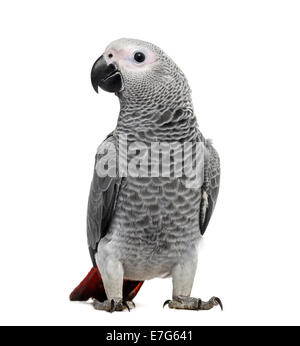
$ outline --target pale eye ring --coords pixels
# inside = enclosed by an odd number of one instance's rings
[[[136,62],[141,63],[145,61],[145,57],[146,58],[144,53],[140,52],[136,52],[134,55],[134,58]]]

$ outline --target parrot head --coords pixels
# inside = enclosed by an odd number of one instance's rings
[[[106,49],[104,53],[97,59],[92,68],[91,73],[91,80],[94,90],[98,93],[98,87],[106,91],[115,93],[120,97],[143,98],[143,100],[166,91],[172,92],[174,85],[180,86],[181,90],[189,88],[184,75],[175,63],[158,47],[150,43],[144,41],[133,39],[124,39],[124,38],[112,42]],[[182,88],[185,84],[186,88]]]

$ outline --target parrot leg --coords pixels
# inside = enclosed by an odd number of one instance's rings
[[[212,308],[217,305],[221,305],[220,306],[223,311],[222,303],[220,299],[216,297],[212,297],[208,302],[202,301],[201,299],[190,297],[191,290],[193,285],[194,278],[197,266],[197,259],[195,255],[194,260],[179,264],[175,266],[172,272],[173,286],[173,299],[165,302],[163,306],[168,305],[169,308],[175,309],[198,310],[208,310]]]
[[[99,251],[96,256],[96,260],[102,279],[107,298],[103,303],[95,299],[93,303],[94,308],[98,310],[102,310],[110,312],[127,310],[131,311],[129,310],[135,306],[132,302],[123,300],[123,279],[124,271],[122,263],[118,260],[111,256],[105,256],[106,253],[99,255]]]

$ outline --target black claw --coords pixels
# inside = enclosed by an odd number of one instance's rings
[[[132,301],[130,302],[133,304],[134,308],[136,307],[135,303]]]
[[[123,304],[128,310],[130,313],[130,309],[127,302],[125,301],[122,302]]]
[[[172,300],[166,300],[163,305],[163,309],[167,304],[170,304],[168,303]]]
[[[198,306],[199,311],[201,309],[202,301],[199,297]]]
[[[223,311],[223,305],[220,299],[221,298],[215,297],[214,299],[219,305],[222,311]]]
[[[113,298],[111,301],[111,305],[110,312],[113,312],[114,310],[115,304]]]

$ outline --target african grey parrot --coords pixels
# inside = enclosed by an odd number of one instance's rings
[[[120,311],[133,306],[132,300],[145,280],[160,277],[172,277],[173,287],[172,299],[165,302],[170,308],[196,310],[207,310],[222,304],[219,298],[213,297],[206,302],[190,296],[197,265],[197,246],[207,227],[216,203],[219,189],[220,171],[219,157],[212,145],[200,132],[194,113],[189,85],[184,75],[175,63],[158,47],[150,43],[133,39],[120,39],[111,43],[93,66],[91,73],[92,85],[97,92],[99,87],[118,96],[120,103],[120,112],[116,128],[98,148],[88,203],[87,228],[88,245],[94,267],[80,284],[70,295],[70,300],[86,300],[93,297],[93,304],[96,309],[110,311]],[[123,175],[118,165],[128,149],[133,143],[139,143],[144,148],[153,148],[157,144],[174,144],[170,161],[153,154],[154,163],[161,166],[159,174],[140,175],[133,171]],[[183,153],[191,160],[193,166],[197,158],[203,158],[200,173],[201,179],[195,179],[183,171],[181,175],[175,174],[175,155],[186,143],[192,143],[190,154]],[[133,159],[135,154],[142,158],[141,149],[128,151],[127,162]],[[169,176],[164,176],[161,172],[168,164],[171,168]],[[125,152],[120,146],[121,138],[126,138]],[[146,168],[152,167],[148,157]],[[109,172],[108,163],[113,169]],[[114,174],[110,174],[117,168]]]

